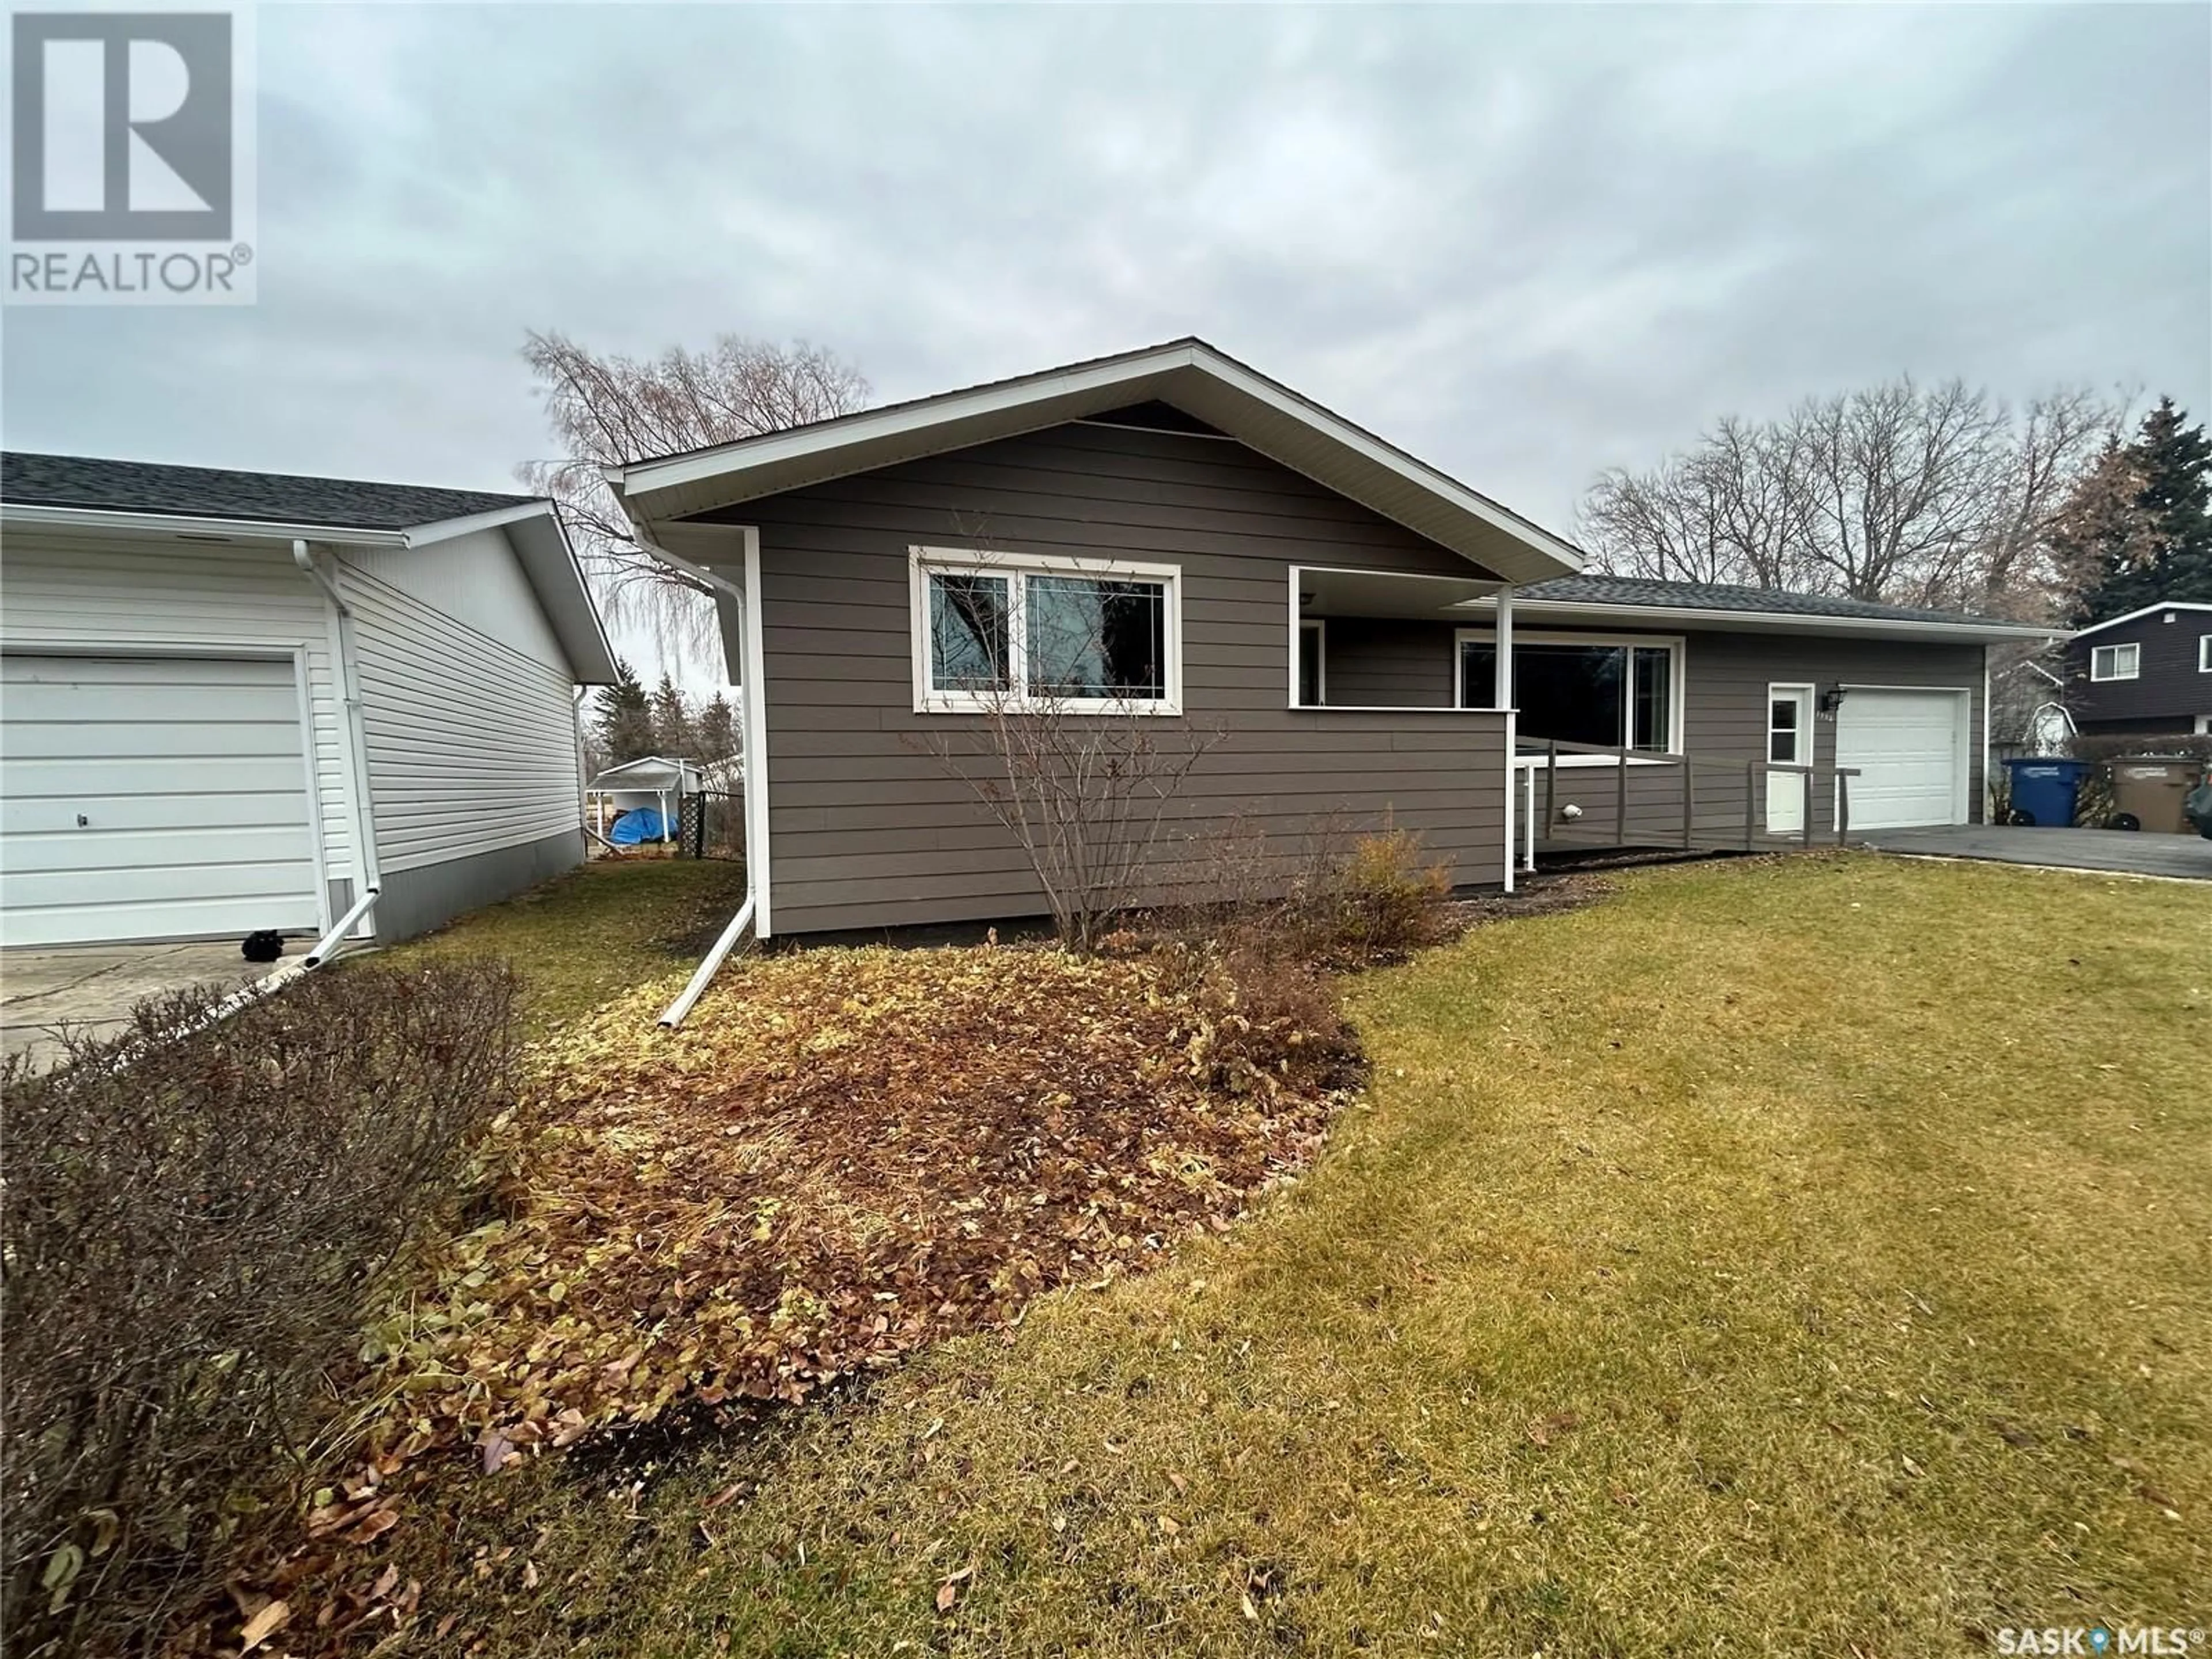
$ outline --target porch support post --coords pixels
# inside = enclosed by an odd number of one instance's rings
[[[1513,586],[1501,583],[1496,596],[1495,662],[1492,707],[1510,711],[1513,708],[1512,634]],[[1505,859],[1504,891],[1514,892],[1518,837],[1516,832],[1516,763],[1517,746],[1516,719],[1509,711],[1505,725],[1504,812],[1505,830]]]
[[[1496,598],[1496,665],[1492,707],[1503,709],[1514,707],[1512,663],[1513,642],[1513,587],[1509,584],[1499,587]]]

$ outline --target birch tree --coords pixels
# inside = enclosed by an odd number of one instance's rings
[[[859,410],[872,390],[858,369],[827,349],[802,343],[781,344],[725,334],[700,351],[676,346],[649,360],[595,352],[557,332],[529,332],[522,353],[543,401],[556,454],[517,470],[526,486],[553,498],[610,618],[643,627],[665,647],[690,653],[704,647],[715,628],[711,597],[690,578],[642,554],[601,470],[733,441]]]

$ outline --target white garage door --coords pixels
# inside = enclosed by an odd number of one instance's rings
[[[1963,735],[1966,696],[1962,692],[1853,689],[1847,691],[1838,714],[1837,766],[1858,769],[1861,775],[1848,780],[1849,817],[1852,830],[1965,823],[1968,756]]]
[[[297,694],[290,660],[9,655],[0,657],[0,943],[28,945],[238,935],[257,928],[313,929],[318,921],[316,862]]]

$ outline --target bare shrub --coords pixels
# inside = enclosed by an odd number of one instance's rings
[[[1234,1094],[1265,1078],[1322,1091],[1354,1082],[1364,1060],[1356,1034],[1345,1018],[1331,975],[1394,961],[1448,935],[1449,876],[1425,856],[1417,834],[1394,828],[1359,836],[1334,818],[1319,824],[1301,849],[1287,854],[1273,848],[1260,827],[1235,819],[1208,836],[1205,872],[1194,884],[1194,902],[1154,913],[1144,932],[1114,935],[1108,942],[1139,949],[1147,936],[1170,988],[1208,1010],[1207,1085]]]
[[[173,1601],[205,1589],[230,1531],[257,1501],[283,1502],[313,1463],[326,1409],[320,1373],[349,1356],[366,1308],[422,1223],[449,1198],[466,1136],[511,1103],[514,981],[504,965],[483,960],[407,971],[370,965],[307,978],[210,1026],[222,990],[195,990],[149,1001],[118,1039],[71,1038],[64,1066],[41,1076],[15,1058],[0,1068],[7,1138],[4,1210],[0,1210],[0,1304],[7,1343],[0,1455],[7,1644],[15,1653],[144,1650]]]
[[[1015,556],[990,551],[987,526],[955,517],[956,538],[976,546],[972,565],[928,573],[933,587],[928,659],[953,671],[939,696],[956,700],[906,741],[962,783],[1018,845],[1034,872],[1061,943],[1079,954],[1091,955],[1121,917],[1154,895],[1154,860],[1171,808],[1206,755],[1226,738],[1225,729],[1168,711],[1170,635],[1144,579],[1123,580],[1110,572],[1065,574],[1032,569]],[[1017,590],[1048,582],[1071,591],[1050,613]]]
[[[1443,907],[1451,886],[1447,871],[1427,858],[1417,833],[1392,828],[1358,837],[1342,857],[1323,863],[1317,878],[1294,889],[1285,902],[1282,924],[1302,955],[1323,966],[1341,969],[1367,966],[1401,959],[1413,951],[1441,939],[1448,930]]]
[[[1267,1085],[1317,1093],[1350,1086],[1357,1081],[1364,1054],[1355,1031],[1345,1017],[1336,988],[1316,963],[1270,947],[1258,936],[1242,933],[1214,945],[1166,946],[1171,960],[1180,958],[1192,1001],[1208,1013],[1206,1041],[1193,1052],[1204,1064],[1206,1086],[1235,1096]]]
[[[1158,918],[1158,933],[1185,941],[1217,939],[1236,954],[1253,952],[1295,959],[1322,970],[1344,971],[1396,961],[1449,935],[1449,873],[1425,854],[1418,833],[1393,827],[1362,835],[1340,818],[1318,822],[1299,849],[1276,853],[1257,831],[1236,829],[1212,839],[1202,875],[1193,884],[1194,901]]]

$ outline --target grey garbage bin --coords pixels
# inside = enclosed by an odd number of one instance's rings
[[[2112,828],[2166,834],[2192,833],[2184,811],[2184,802],[2203,778],[2203,763],[2185,756],[2140,755],[2117,757],[2111,764],[2114,811],[2111,823]]]

